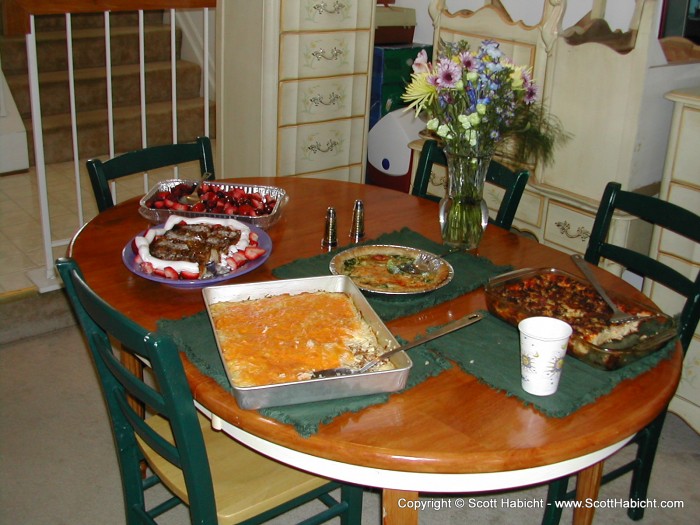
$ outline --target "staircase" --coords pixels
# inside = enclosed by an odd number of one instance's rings
[[[71,17],[79,157],[83,159],[107,155],[109,150],[104,18],[103,14],[76,14]],[[73,161],[65,17],[61,15],[35,16],[35,23],[45,155],[46,164]],[[115,153],[142,148],[142,135],[139,66],[139,38],[138,13],[110,14],[113,113]],[[144,15],[146,118],[147,145],[173,143],[171,89],[170,26],[163,23],[163,11],[146,11]],[[201,95],[201,70],[200,65],[180,59],[182,35],[178,28],[176,36],[177,108],[178,142],[191,141],[204,131],[204,100]],[[3,71],[27,130],[30,163],[34,162],[31,113],[25,37],[0,37],[0,49]],[[210,130],[215,130],[215,108],[210,104]]]

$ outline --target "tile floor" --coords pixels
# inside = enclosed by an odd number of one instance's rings
[[[37,286],[27,273],[43,274],[47,265],[43,246],[38,184],[35,168],[31,167],[27,172],[0,175],[0,297],[37,290]],[[51,228],[54,245],[51,260],[64,255],[69,240],[81,225],[78,214],[75,165],[72,161],[47,166],[46,173]],[[118,202],[145,193],[156,181],[175,177],[173,168],[167,168],[149,173],[148,180],[145,184],[142,175],[134,175],[119,180],[116,192]],[[83,206],[83,221],[87,222],[98,213],[83,160],[79,164],[80,174],[81,197]],[[196,162],[178,168],[178,175],[183,178],[192,177],[199,178],[199,168]]]

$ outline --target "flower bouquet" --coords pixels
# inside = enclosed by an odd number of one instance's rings
[[[511,62],[501,51],[497,42],[485,40],[476,51],[471,51],[468,42],[441,42],[436,63],[430,63],[425,51],[421,50],[413,64],[413,75],[402,97],[417,114],[427,113],[427,129],[434,134],[446,153],[448,161],[448,186],[446,196],[441,202],[440,219],[444,243],[469,249],[477,246],[488,219],[488,212],[483,201],[483,186],[489,163],[495,152],[512,163],[522,163],[534,160],[550,161],[555,144],[567,137],[557,120],[546,112],[545,108],[536,102],[538,90],[528,70]]]

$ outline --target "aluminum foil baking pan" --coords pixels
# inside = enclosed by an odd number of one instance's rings
[[[395,392],[405,387],[412,364],[410,357],[404,352],[399,352],[390,358],[395,369],[346,376],[323,378],[262,386],[246,387],[238,387],[229,379],[235,397],[240,407],[246,409],[257,409],[266,407],[287,405],[381,393]],[[348,294],[366,321],[374,331],[380,344],[386,348],[393,348],[399,344],[367,301],[357,286],[346,276],[323,276],[211,287],[202,289],[204,299],[211,322],[210,305],[224,301],[242,301],[276,295],[323,291],[332,292],[340,292]],[[218,350],[224,363],[218,336],[215,329]]]
[[[146,203],[160,191],[170,191],[180,183],[193,184],[198,181],[183,179],[168,179],[155,184],[140,201],[139,213],[148,220],[156,224],[164,223],[171,214],[187,217],[209,217],[222,219],[233,218],[241,222],[253,225],[265,230],[275,224],[281,217],[282,211],[289,199],[284,189],[275,186],[253,185],[212,181],[207,181],[207,184],[218,186],[225,191],[229,191],[235,188],[241,188],[247,193],[253,193],[257,192],[264,196],[269,195],[277,200],[271,214],[254,217],[234,214],[232,215],[207,212],[179,211],[167,209],[157,209],[148,207]]]
[[[489,311],[515,327],[525,317],[541,315],[548,315],[568,321],[574,330],[569,342],[568,353],[586,363],[604,370],[615,370],[635,361],[659,349],[675,336],[677,329],[673,319],[656,308],[643,304],[623,295],[609,292],[610,297],[625,311],[632,312],[646,311],[653,314],[639,321],[637,330],[621,338],[597,344],[587,340],[579,318],[567,316],[567,311],[580,310],[581,305],[567,305],[558,297],[548,297],[548,293],[532,288],[531,293],[537,296],[538,305],[526,305],[509,294],[509,288],[516,287],[536,277],[548,276],[552,278],[562,277],[573,280],[584,288],[602,309],[598,312],[587,311],[585,317],[599,316],[603,319],[613,314],[587,281],[564,271],[552,268],[530,269],[518,270],[492,278],[485,287],[487,306]],[[553,301],[556,312],[553,316],[549,310]],[[558,295],[552,291],[549,295]]]

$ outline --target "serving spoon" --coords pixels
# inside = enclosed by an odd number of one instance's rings
[[[355,369],[348,367],[339,367],[314,371],[311,374],[311,379],[334,377],[349,375],[354,375],[364,373],[392,355],[401,351],[406,351],[420,345],[477,322],[483,319],[483,313],[477,312],[468,315],[445,325],[424,337],[407,344],[401,345],[383,353],[360,368]]]
[[[184,196],[179,199],[179,202],[183,204],[192,205],[196,204],[201,201],[201,197],[197,192],[197,188],[200,184],[202,182],[213,180],[213,176],[212,173],[206,172],[202,174],[201,180],[194,182],[190,194]]]
[[[572,254],[571,257],[574,262],[586,277],[601,297],[613,311],[610,322],[614,324],[622,324],[633,320],[637,318],[637,316],[622,311],[610,298],[588,266],[588,263],[578,254]]]

